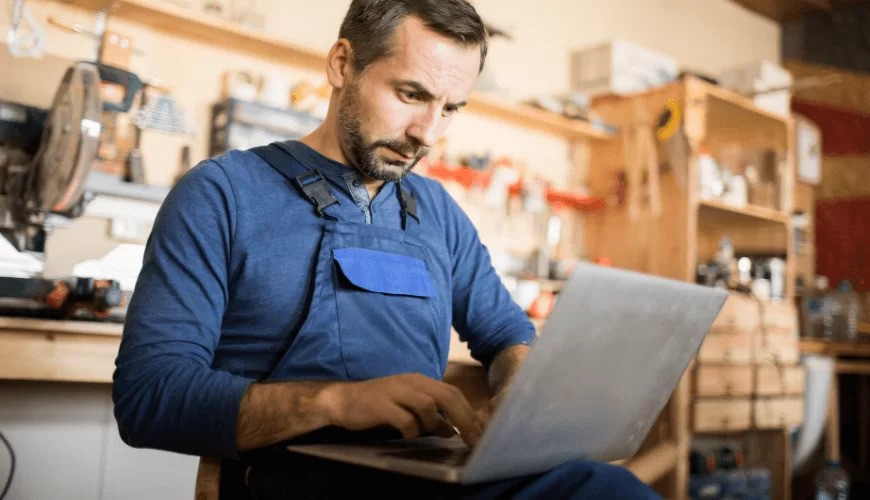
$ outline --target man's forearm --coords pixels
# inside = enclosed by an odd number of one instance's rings
[[[500,394],[509,384],[512,379],[527,356],[531,348],[527,345],[520,344],[508,347],[499,352],[490,365],[488,372],[488,381],[494,395]]]
[[[236,435],[236,446],[239,451],[247,451],[283,441],[315,430],[330,424],[328,407],[329,401],[328,388],[335,384],[331,382],[278,382],[274,383],[252,383],[243,397],[239,413]]]

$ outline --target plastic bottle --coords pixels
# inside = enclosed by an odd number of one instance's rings
[[[836,290],[825,297],[824,317],[824,336],[829,339],[846,340],[855,340],[857,336],[857,326],[860,304],[857,296],[848,281],[842,280]]]
[[[806,337],[817,338],[823,337],[824,331],[824,326],[823,322],[824,314],[824,301],[825,297],[828,292],[828,279],[824,276],[817,276],[813,287],[805,292],[802,303],[804,321],[802,334]]]
[[[848,500],[850,487],[849,478],[845,471],[840,466],[838,461],[828,461],[825,466],[817,475],[815,481],[816,491],[815,500]]]

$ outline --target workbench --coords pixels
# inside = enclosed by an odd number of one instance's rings
[[[831,380],[827,428],[826,457],[832,459],[840,460],[840,418],[839,375],[862,375],[859,385],[858,404],[859,413],[858,422],[864,422],[859,426],[858,451],[860,465],[865,468],[870,462],[870,427],[867,423],[870,419],[870,415],[867,414],[870,400],[870,324],[863,322],[859,328],[859,339],[855,341],[845,341],[803,338],[800,342],[801,353],[826,356],[834,358],[834,375]]]
[[[48,320],[0,316],[0,379],[57,382],[75,382],[110,383],[120,342],[123,326],[118,323]]]
[[[114,365],[123,329],[122,324],[99,322],[47,320],[0,316],[0,380],[15,380],[55,382],[111,383]],[[458,386],[470,401],[479,405],[487,399],[489,391],[482,367],[471,359],[462,347],[451,350],[445,380]],[[630,459],[617,462],[633,472],[644,481],[653,482],[673,467],[677,459],[677,445],[671,441],[666,441]]]

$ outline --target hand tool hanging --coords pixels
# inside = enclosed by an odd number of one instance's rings
[[[26,57],[38,59],[44,55],[45,47],[45,38],[43,30],[35,21],[30,13],[26,8],[24,4],[24,0],[12,0],[10,17],[11,23],[6,40],[9,52],[14,57]]]

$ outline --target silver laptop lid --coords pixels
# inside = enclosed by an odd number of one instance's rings
[[[500,408],[496,413],[462,474],[464,482],[476,482],[547,470],[562,462],[583,457],[600,461],[608,461],[632,456],[637,450],[669,398],[727,298],[726,291],[624,270],[581,263],[562,292],[533,349],[534,353],[522,366]]]

